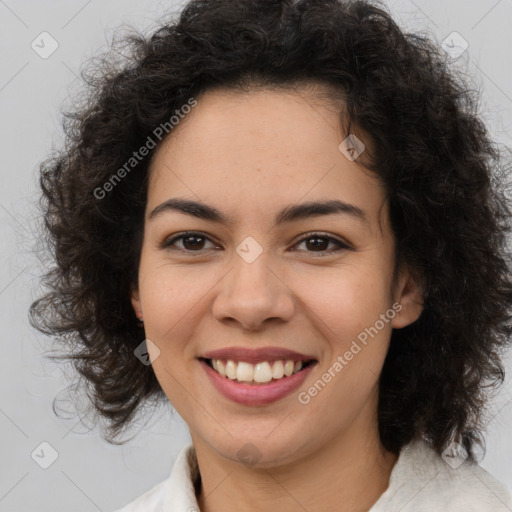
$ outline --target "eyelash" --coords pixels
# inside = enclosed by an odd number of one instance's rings
[[[294,245],[297,245],[313,238],[319,238],[334,242],[338,245],[338,249],[329,252],[325,251],[305,251],[315,254],[316,252],[316,256],[321,257],[340,252],[344,250],[352,250],[352,248],[346,243],[329,235],[323,233],[313,232],[314,233],[309,233]],[[194,251],[173,247],[173,245],[176,241],[191,237],[197,237],[212,241],[202,233],[198,232],[184,232],[184,233],[162,242],[161,247],[163,249],[172,250],[176,250],[191,254],[194,253],[202,253],[203,250]]]

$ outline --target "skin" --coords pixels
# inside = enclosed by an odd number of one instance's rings
[[[151,162],[145,228],[137,289],[132,290],[132,304],[137,315],[143,316],[147,336],[161,353],[149,347],[153,369],[166,395],[190,428],[202,479],[198,502],[203,512],[258,511],[367,511],[386,489],[397,455],[386,451],[379,441],[377,424],[378,378],[387,352],[392,328],[401,328],[417,320],[422,310],[420,287],[406,268],[402,268],[396,283],[392,279],[395,249],[384,188],[369,172],[340,153],[338,146],[345,137],[341,128],[339,111],[320,99],[311,87],[300,90],[256,90],[246,94],[227,90],[210,91],[197,98],[198,103],[158,149]],[[197,358],[208,351],[231,346],[256,347],[278,346],[314,355],[318,362],[298,391],[274,403],[259,407],[236,404],[220,394],[211,384]],[[320,378],[365,328],[371,326],[397,302],[403,309],[306,405],[296,397]],[[365,210],[368,222],[344,213],[314,216],[273,227],[274,216],[287,205],[328,199],[342,200]],[[227,225],[169,210],[149,219],[152,210],[170,198],[189,199],[212,205],[231,219]],[[251,264],[238,255],[235,249],[250,235],[264,250]],[[236,454],[248,443],[254,444],[260,457],[256,465],[245,465]],[[160,244],[190,229],[206,236],[187,244],[182,238],[166,249]],[[323,237],[315,246],[315,238],[328,235],[349,245],[343,249]],[[358,136],[371,149],[371,138],[360,132]]]

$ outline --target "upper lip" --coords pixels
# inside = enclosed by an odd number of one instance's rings
[[[253,364],[260,362],[278,360],[289,360],[300,361],[315,360],[313,356],[300,353],[290,350],[278,347],[266,347],[253,349],[249,349],[244,347],[228,347],[205,353],[202,357],[206,359],[215,359],[241,361]]]

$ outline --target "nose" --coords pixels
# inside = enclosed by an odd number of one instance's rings
[[[226,274],[219,284],[220,290],[214,301],[212,311],[215,318],[221,322],[236,323],[244,329],[249,330],[258,330],[272,321],[279,322],[289,321],[294,312],[294,304],[292,291],[279,271],[269,267],[267,260],[263,254],[250,264],[241,258],[236,257],[232,270]]]

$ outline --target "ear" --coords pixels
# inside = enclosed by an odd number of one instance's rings
[[[132,286],[131,291],[131,303],[135,313],[136,317],[140,320],[142,319],[142,311],[140,299],[140,296],[138,288]]]
[[[419,276],[411,271],[408,266],[403,266],[400,270],[395,289],[394,302],[400,303],[401,309],[396,309],[397,313],[391,322],[392,328],[402,328],[411,324],[419,318],[423,310],[423,284]]]

